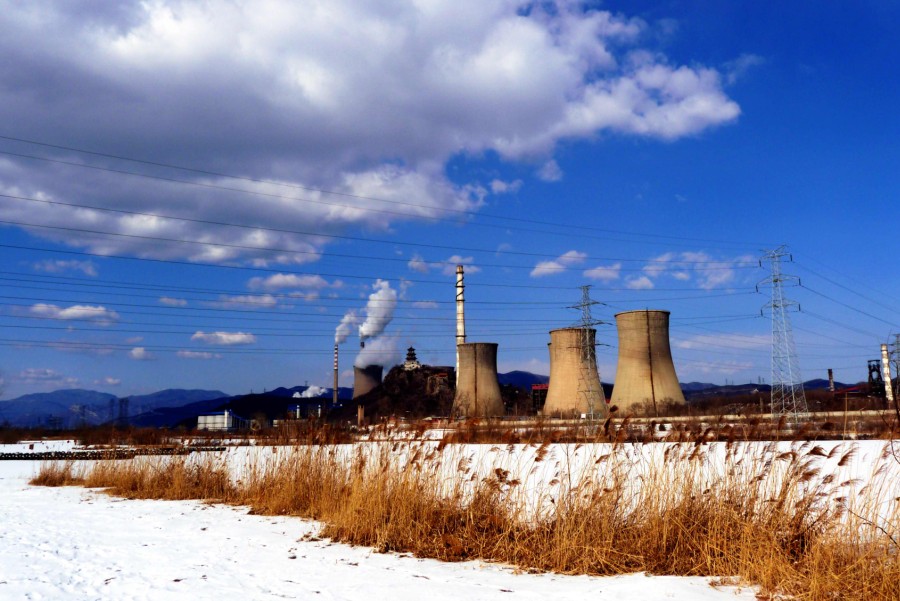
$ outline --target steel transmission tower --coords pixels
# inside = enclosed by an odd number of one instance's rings
[[[599,375],[599,369],[596,365],[596,342],[591,335],[591,329],[606,322],[594,319],[592,315],[591,306],[603,303],[590,299],[590,285],[581,286],[582,294],[581,302],[570,307],[581,311],[581,319],[577,324],[580,329],[580,366],[578,392],[579,396],[585,401],[589,409],[589,419],[594,419],[605,414],[605,395]],[[595,401],[598,397],[603,400],[601,407],[595,407]],[[595,381],[593,376],[596,370],[597,377]],[[599,391],[595,388],[599,387]]]
[[[771,410],[774,415],[788,415],[795,419],[808,412],[804,389],[797,360],[794,339],[788,313],[792,307],[800,307],[797,303],[784,298],[783,286],[784,282],[799,283],[799,277],[782,274],[781,259],[786,256],[790,257],[784,245],[764,254],[760,262],[765,261],[769,264],[770,276],[760,283],[770,285],[772,290],[772,299],[764,308],[770,308],[772,319],[772,370],[771,393]]]

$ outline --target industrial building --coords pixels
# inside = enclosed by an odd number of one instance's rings
[[[623,413],[657,415],[664,406],[673,404],[684,405],[685,399],[678,380],[672,358],[669,337],[669,311],[645,309],[615,314],[619,342],[617,371],[611,401]]]
[[[592,328],[570,327],[550,331],[551,341],[548,345],[550,357],[550,379],[543,410],[544,415],[562,417],[603,417],[606,413],[606,403],[596,364],[595,344],[596,330]]]
[[[497,376],[497,343],[463,343],[457,345],[457,353],[459,364],[457,375],[457,386],[453,406],[453,415],[460,417],[495,417],[504,415],[504,408]]]
[[[369,392],[379,386],[382,382],[383,370],[383,366],[379,365],[369,365],[364,368],[354,366],[354,381],[353,394],[352,398],[355,399]]]

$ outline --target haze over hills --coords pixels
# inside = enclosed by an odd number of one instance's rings
[[[111,412],[113,416],[118,416],[118,397],[112,394],[82,389],[66,389],[51,392],[29,394],[13,399],[0,402],[0,424],[7,424],[17,427],[34,427],[52,424],[61,427],[74,427],[83,423],[87,425],[97,425],[109,421]],[[166,389],[149,394],[128,397],[129,414],[134,415],[162,407],[183,405],[205,400],[229,397],[226,393],[218,390],[196,390]]]
[[[231,396],[219,390],[198,390],[166,389],[149,394],[129,397],[129,424],[144,427],[171,427],[195,418],[199,415],[228,408],[245,417],[250,417],[257,412],[277,414],[285,412],[289,406],[303,405],[313,398],[332,398],[332,389],[311,389],[316,393],[297,399],[294,395],[303,395],[311,388],[307,386],[276,387],[263,393]],[[51,392],[30,394],[0,402],[0,424],[18,427],[52,426],[70,428],[81,424],[98,425],[109,421],[110,414],[118,416],[118,397],[112,394],[82,389],[65,389]],[[688,401],[720,396],[730,396],[770,390],[770,385],[753,383],[724,385],[699,382],[690,382],[680,384]],[[499,384],[528,389],[534,384],[546,384],[550,380],[548,376],[521,371],[498,374]],[[828,387],[828,380],[814,379],[803,383],[806,390],[820,390]],[[346,401],[352,399],[352,388],[340,387],[339,400]],[[607,399],[611,395],[612,383],[603,382]],[[834,382],[837,389],[847,387],[844,383]]]

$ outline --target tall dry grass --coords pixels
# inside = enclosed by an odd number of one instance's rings
[[[642,571],[659,574],[723,576],[758,585],[765,596],[791,596],[812,601],[838,599],[900,599],[900,513],[895,479],[887,472],[891,459],[887,449],[865,485],[840,476],[855,459],[853,447],[838,445],[826,449],[813,443],[769,444],[724,443],[710,446],[700,441],[690,444],[537,445],[481,448],[482,456],[499,458],[494,463],[471,457],[471,447],[421,442],[350,445],[312,445],[268,448],[231,474],[225,456],[145,458],[102,462],[78,475],[69,464],[70,480],[131,498],[204,499],[249,505],[254,513],[307,516],[323,521],[322,535],[339,541],[453,561],[476,558],[513,564],[531,570],[603,575]]]

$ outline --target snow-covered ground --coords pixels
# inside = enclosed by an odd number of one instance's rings
[[[630,601],[677,600],[694,601],[753,600],[753,589],[713,588],[706,578],[661,577],[638,574],[606,578],[517,573],[513,568],[480,562],[448,563],[374,551],[315,539],[319,524],[307,520],[249,515],[247,509],[183,501],[124,501],[78,487],[50,488],[28,486],[27,481],[39,467],[36,461],[0,461],[0,600],[73,600],[263,600],[276,599],[437,601],[442,600],[579,599]]]

